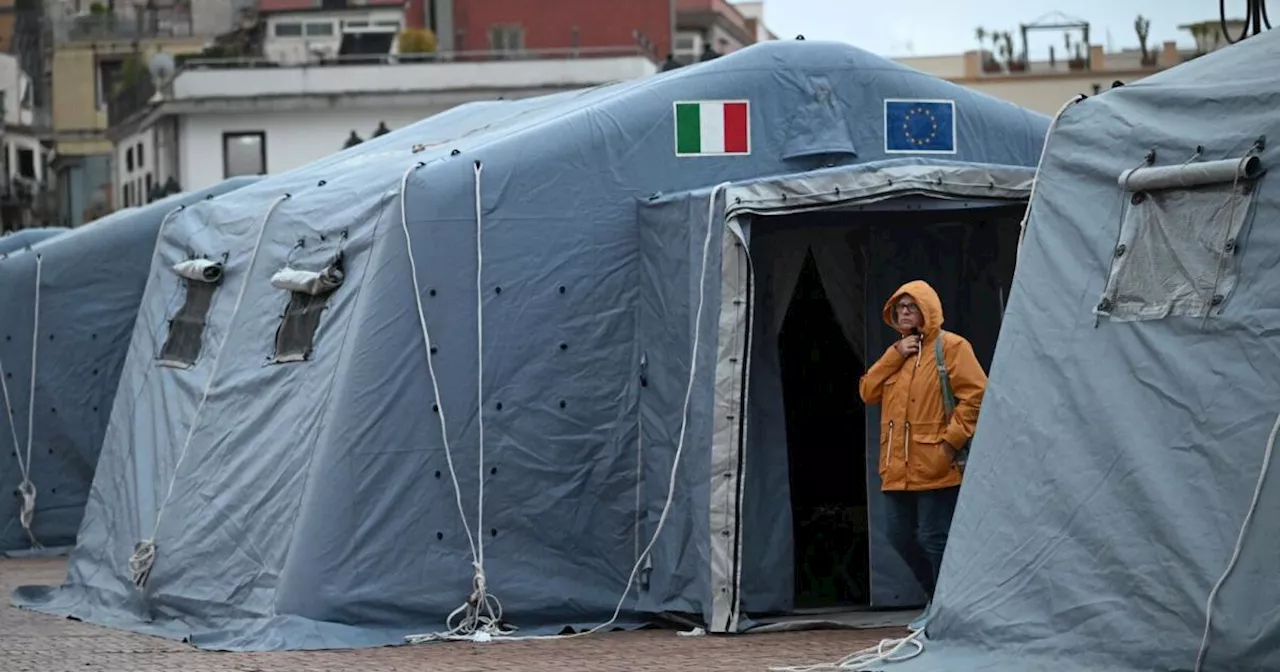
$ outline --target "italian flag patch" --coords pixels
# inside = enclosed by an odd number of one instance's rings
[[[689,102],[676,102],[674,106],[676,155],[680,157],[737,155],[750,155],[750,118],[748,101],[693,101]]]

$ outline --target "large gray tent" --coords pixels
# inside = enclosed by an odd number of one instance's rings
[[[159,227],[166,217],[178,208],[223,194],[261,178],[243,176],[203,190],[175,195],[143,207],[125,209],[86,225],[34,243],[28,251],[0,260],[0,301],[4,317],[0,324],[0,365],[4,370],[0,433],[0,553],[32,548],[33,540],[50,549],[74,544],[124,362],[146,285]],[[13,495],[24,482],[24,466],[30,464],[25,473],[35,495],[29,534],[20,521],[25,499]]]
[[[275,649],[378,645],[445,628],[446,617],[472,593],[476,563],[508,621],[527,633],[606,622],[635,574],[619,625],[667,614],[702,622],[716,632],[742,632],[798,612],[798,510],[836,509],[872,532],[853,553],[865,569],[858,593],[829,606],[910,606],[923,601],[918,587],[879,534],[875,410],[857,406],[853,391],[784,384],[817,350],[846,386],[889,344],[879,305],[903,280],[929,279],[954,310],[949,327],[970,334],[985,359],[993,347],[1020,219],[1049,119],[841,44],[774,42],[659,76],[546,98],[466,106],[182,212],[163,231],[65,587],[19,591],[21,606],[224,649]],[[836,440],[790,433],[834,400],[842,402]],[[831,298],[788,304],[790,296]],[[848,490],[862,502],[831,499]]]
[[[947,553],[924,654],[907,663],[879,668],[901,672],[1147,671],[1257,672],[1280,669],[1280,583],[1275,580],[1280,538],[1273,524],[1280,497],[1270,461],[1280,403],[1280,317],[1276,268],[1280,258],[1280,183],[1262,173],[1278,162],[1280,35],[1272,31],[1066,108],[1049,137],[1006,316]]]
[[[23,229],[0,236],[0,260],[13,254],[22,252],[39,242],[65,233],[69,229],[58,227],[35,228]]]

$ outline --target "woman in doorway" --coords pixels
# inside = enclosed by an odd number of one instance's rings
[[[914,281],[900,287],[884,306],[883,319],[902,336],[867,372],[860,381],[860,394],[865,404],[881,406],[879,472],[887,505],[887,532],[891,543],[911,568],[928,597],[931,604],[962,479],[962,462],[958,459],[974,433],[987,379],[970,343],[964,337],[941,330],[944,320],[942,304],[935,290],[924,281]],[[923,628],[928,613],[929,608],[910,625],[914,631]],[[939,366],[939,352],[946,367]]]

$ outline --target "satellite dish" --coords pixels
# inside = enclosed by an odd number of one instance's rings
[[[170,79],[174,74],[176,70],[176,63],[174,57],[170,54],[163,52],[157,52],[151,56],[148,62],[148,67],[153,79],[159,82],[164,82]]]

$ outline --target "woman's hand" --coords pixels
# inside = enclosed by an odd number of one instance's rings
[[[905,358],[910,358],[919,352],[920,348],[920,337],[913,335],[899,340],[894,346],[895,350]]]

